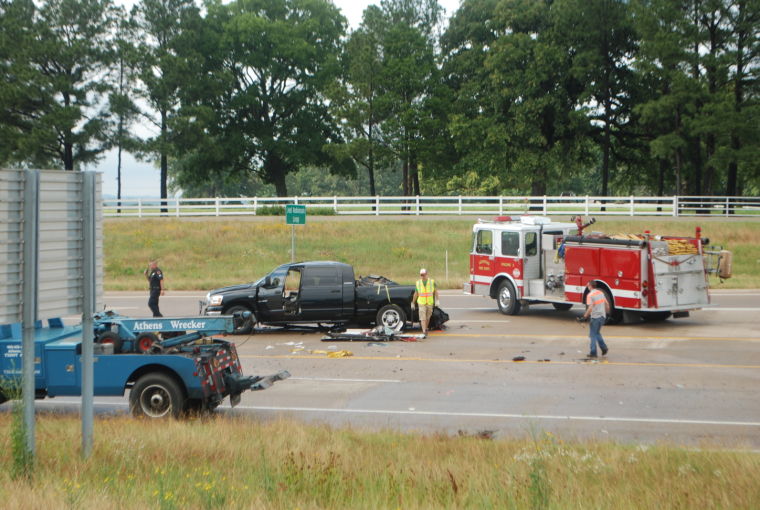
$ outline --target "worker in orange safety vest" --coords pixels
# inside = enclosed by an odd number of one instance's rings
[[[438,291],[434,280],[428,278],[427,271],[424,267],[420,271],[420,279],[416,283],[416,289],[412,301],[412,306],[419,308],[419,316],[423,334],[423,338],[427,336],[428,326],[434,308],[439,298]]]
[[[601,334],[602,325],[606,322],[606,318],[610,311],[610,305],[604,292],[598,288],[595,280],[590,280],[587,285],[588,291],[586,302],[587,308],[581,320],[590,320],[589,331],[590,345],[589,358],[597,358],[597,344],[601,349],[602,355],[606,355],[609,350]]]

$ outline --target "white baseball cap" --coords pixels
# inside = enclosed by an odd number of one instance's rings
[[[427,274],[427,270],[425,268],[421,268],[420,271],[420,275],[422,275]]]

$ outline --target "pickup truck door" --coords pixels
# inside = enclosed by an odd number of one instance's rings
[[[342,317],[343,301],[342,279],[337,266],[306,266],[301,282],[300,301],[300,320],[315,321],[333,321]]]
[[[257,308],[259,315],[258,320],[263,321],[278,321],[283,320],[284,316],[283,309],[283,293],[285,277],[287,273],[287,267],[281,267],[273,271],[269,276],[269,286],[263,284],[258,288]]]

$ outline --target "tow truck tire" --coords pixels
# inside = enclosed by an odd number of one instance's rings
[[[185,409],[186,403],[186,398],[184,390],[178,382],[170,376],[162,373],[148,373],[139,378],[131,390],[130,395],[130,410],[134,417],[144,417],[153,419],[170,417],[179,418]]]
[[[573,305],[571,304],[573,303],[552,303],[553,307],[558,311],[567,311],[571,309]]]
[[[113,350],[115,354],[121,352],[123,341],[117,333],[111,331],[107,331],[98,335],[95,342],[99,344],[113,344]]]
[[[246,335],[251,334],[255,323],[255,317],[252,311],[247,307],[240,305],[236,305],[225,310],[224,315],[233,315],[234,313],[245,312],[250,312],[251,316],[246,319],[235,319],[235,328],[232,333],[235,335]]]
[[[509,315],[517,315],[519,312],[521,307],[520,303],[516,298],[516,292],[514,286],[510,281],[505,279],[499,286],[497,296],[497,302],[499,310],[502,314]]]
[[[380,308],[376,316],[376,323],[379,327],[381,325],[396,331],[401,331],[405,325],[406,319],[406,315],[402,308],[395,304],[389,304]]]
[[[136,352],[140,353],[145,354],[150,352],[151,348],[154,344],[159,342],[158,336],[154,333],[150,332],[145,332],[138,335],[135,341],[135,348]]]

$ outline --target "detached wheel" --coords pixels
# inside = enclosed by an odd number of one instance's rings
[[[96,339],[96,343],[103,344],[113,344],[113,349],[115,354],[121,352],[123,341],[116,332],[107,331],[100,334]]]
[[[499,287],[497,297],[497,302],[499,310],[502,314],[509,315],[515,315],[519,313],[521,306],[517,298],[515,289],[512,283],[508,280],[504,280]]]
[[[401,331],[405,325],[406,319],[406,314],[400,306],[393,304],[389,304],[382,307],[378,312],[376,318],[376,324],[396,331]]]
[[[150,352],[151,348],[154,344],[159,342],[159,339],[157,335],[151,332],[146,332],[138,335],[136,339],[136,344],[135,348],[138,353],[146,354],[146,353]]]
[[[567,311],[571,309],[573,305],[570,303],[552,303],[553,307],[558,311]]]
[[[224,312],[225,315],[233,315],[237,313],[249,312],[251,315],[247,318],[238,318],[234,319],[234,329],[232,334],[237,335],[246,335],[251,334],[255,321],[255,317],[252,311],[246,307],[241,305],[237,305],[231,307]]]
[[[160,418],[172,417],[177,418],[181,416],[185,408],[186,398],[184,390],[176,380],[164,373],[151,373],[140,377],[130,392],[130,410],[135,417]]]

